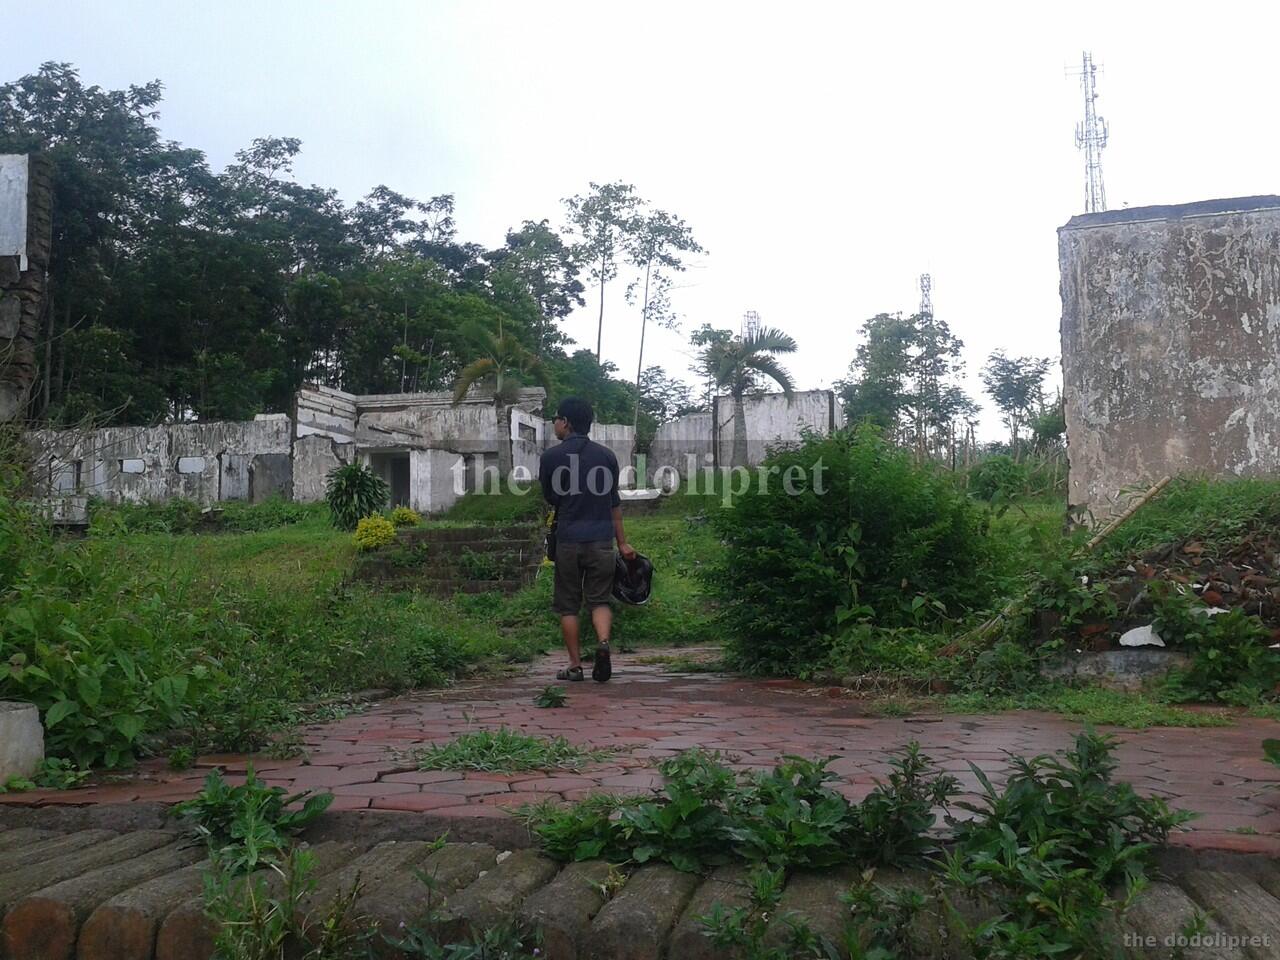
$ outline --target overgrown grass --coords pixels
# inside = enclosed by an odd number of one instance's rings
[[[1095,686],[1073,687],[1054,684],[1033,692],[986,695],[979,693],[954,694],[943,698],[941,704],[950,712],[976,714],[1015,709],[1032,709],[1058,712],[1091,725],[1124,727],[1134,729],[1169,726],[1186,727],[1218,727],[1231,725],[1233,721],[1229,714],[1212,710],[1191,710],[1164,703],[1150,694],[1115,690]]]
[[[503,727],[496,730],[481,730],[460,735],[448,743],[435,745],[415,751],[414,758],[421,770],[468,770],[505,773],[533,770],[579,769],[589,764],[608,760],[613,754],[612,750],[580,748],[562,737],[547,738],[528,735]]]

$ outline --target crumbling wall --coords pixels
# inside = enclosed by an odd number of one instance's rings
[[[292,498],[302,503],[319,502],[325,499],[327,474],[336,468],[352,461],[356,455],[354,442],[342,442],[325,435],[313,434],[295,439],[292,449]]]
[[[652,484],[659,473],[669,473],[672,468],[682,477],[687,477],[691,469],[698,470],[711,465],[713,428],[710,412],[690,414],[659,426],[656,432],[646,459],[646,482]]]
[[[291,422],[286,415],[269,415],[250,421],[160,425],[148,427],[112,427],[86,430],[34,431],[27,434],[37,490],[47,497],[66,501],[72,514],[83,510],[83,501],[94,496],[108,501],[155,502],[181,497],[206,505],[222,500],[251,499],[259,501],[273,495],[291,496],[291,476],[282,466],[289,461]],[[80,519],[73,514],[62,519]]]
[[[464,491],[465,464],[462,456],[453,451],[433,450],[415,450],[410,452],[410,506],[423,514],[436,514],[446,511],[456,503]]]
[[[531,477],[537,477],[540,455],[544,448],[547,431],[545,423],[540,417],[519,408],[513,408],[510,412],[510,422],[513,470],[521,467]]]
[[[1280,197],[1254,197],[1165,207],[1136,208],[1075,217],[1059,231],[1062,313],[1061,336],[1069,464],[1069,499],[1073,509],[1100,517],[1113,513],[1126,488],[1145,487],[1164,475],[1197,470],[1228,476],[1280,472]]]
[[[796,391],[789,397],[780,393],[766,393],[747,395],[744,400],[747,440],[747,465],[754,466],[763,462],[768,450],[779,445],[798,442],[805,430],[825,435],[843,424],[842,413],[831,390]],[[711,421],[715,436],[712,447],[716,455],[716,466],[731,466],[735,426],[733,397],[721,396],[714,399]]]
[[[24,419],[36,382],[38,366],[36,351],[45,310],[46,287],[51,245],[52,201],[52,168],[46,158],[38,155],[0,155],[0,423]]]

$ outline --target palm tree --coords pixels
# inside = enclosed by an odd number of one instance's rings
[[[477,357],[460,371],[454,385],[453,402],[455,406],[462,401],[472,386],[485,382],[492,386],[498,433],[498,468],[503,483],[509,481],[512,468],[509,409],[518,397],[520,386],[531,379],[550,393],[550,384],[546,368],[540,359],[515,336],[503,333],[501,326],[496,334],[478,323],[472,322],[462,327],[463,336],[476,348]]]
[[[748,454],[744,394],[759,389],[761,376],[766,377],[777,383],[788,398],[792,395],[794,385],[791,375],[778,362],[773,354],[796,352],[797,344],[791,336],[775,328],[761,328],[743,337],[734,337],[729,340],[709,343],[702,353],[701,364],[719,389],[727,391],[733,399],[733,416],[734,428],[731,467],[746,466]]]

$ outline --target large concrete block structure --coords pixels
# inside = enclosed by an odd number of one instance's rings
[[[1069,464],[1069,503],[1079,513],[1101,517],[1113,513],[1127,490],[1146,486],[1167,474],[1201,471],[1222,475],[1255,475],[1280,473],[1280,196],[1260,196],[1177,205],[1123,209],[1074,217],[1059,230],[1062,313],[1061,338]]]
[[[39,326],[43,315],[51,247],[52,211],[52,170],[46,156],[0,154],[0,423],[24,419],[36,385],[37,363],[36,348],[41,338]]]

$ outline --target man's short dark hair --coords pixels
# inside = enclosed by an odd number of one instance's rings
[[[593,407],[586,400],[576,397],[567,397],[560,402],[557,411],[557,416],[566,419],[574,433],[587,436],[594,419]]]

